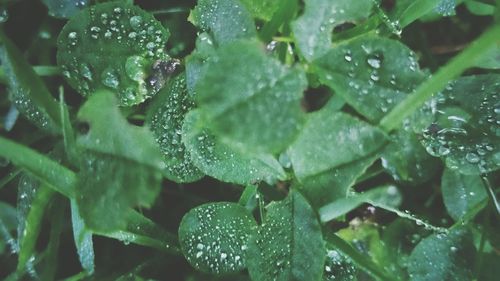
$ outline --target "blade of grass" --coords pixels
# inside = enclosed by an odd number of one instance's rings
[[[20,92],[32,101],[40,110],[45,111],[52,121],[60,128],[61,121],[60,123],[59,107],[57,102],[52,96],[44,83],[38,75],[34,71],[17,48],[4,33],[0,28],[0,56],[7,80],[10,88]]]
[[[439,69],[434,75],[420,85],[416,90],[400,103],[379,122],[380,127],[389,132],[399,127],[403,121],[419,108],[430,98],[436,93],[445,88],[448,82],[460,75],[464,71],[475,63],[487,50],[500,41],[500,25],[496,25],[485,32],[468,47],[444,66]]]
[[[42,220],[46,209],[55,192],[47,186],[42,184],[36,194],[36,196],[31,205],[31,207],[25,222],[24,231],[19,239],[20,248],[17,267],[16,271],[19,273],[23,272],[27,268],[30,258],[34,255],[35,247],[40,231]]]

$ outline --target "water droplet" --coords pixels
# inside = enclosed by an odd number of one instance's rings
[[[141,16],[134,16],[130,18],[129,22],[131,27],[136,30],[140,29],[142,24],[143,20]]]
[[[373,53],[369,55],[368,54],[366,63],[367,62],[369,66],[375,69],[379,69],[381,66],[383,59],[383,55],[380,53]]]
[[[135,81],[142,82],[146,79],[147,74],[146,71],[146,67],[147,63],[146,59],[140,56],[132,56],[128,58],[127,59],[125,65],[125,69],[127,76],[131,79]]]
[[[119,79],[117,73],[112,69],[107,68],[102,74],[101,77],[101,81],[104,85],[109,87],[115,89],[119,86]]]
[[[466,154],[466,159],[469,163],[474,164],[479,162],[480,160],[480,158],[476,153],[470,152]]]
[[[351,62],[352,60],[352,55],[350,51],[349,51],[345,54],[344,58],[347,62]]]

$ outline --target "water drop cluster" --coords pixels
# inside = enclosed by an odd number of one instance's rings
[[[204,175],[193,165],[182,141],[182,127],[185,115],[190,110],[194,107],[194,102],[187,92],[185,76],[181,75],[172,80],[158,95],[158,98],[154,100],[148,115],[147,122],[152,131],[159,146],[164,155],[164,159],[166,166],[166,171],[170,179],[179,182],[189,182],[197,180]]]
[[[500,150],[499,146],[500,140],[500,75],[479,75],[465,77],[449,84],[443,92],[436,95],[433,101],[434,122],[430,124],[423,132],[423,138],[422,142],[425,146],[428,153],[434,156],[445,158],[447,166],[451,169],[458,169],[461,173],[470,174],[486,173],[500,168]]]
[[[256,223],[252,216],[240,205],[233,203],[224,203],[211,203],[203,205],[193,209],[183,217],[179,230],[179,238],[183,252],[189,263],[196,268],[206,272],[215,273],[228,273],[241,271],[245,266],[245,252],[247,248],[247,242],[249,237],[256,225]]]
[[[115,91],[119,96],[121,105],[134,105],[142,102],[147,98],[155,94],[159,89],[153,87],[147,83],[147,77],[153,74],[152,66],[156,61],[169,60],[164,48],[169,34],[153,16],[137,7],[120,2],[110,2],[96,5],[84,10],[72,18],[63,29],[58,39],[58,63],[70,85],[83,95],[88,95],[100,88],[105,88]]]

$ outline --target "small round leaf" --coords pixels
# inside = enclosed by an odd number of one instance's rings
[[[170,34],[152,15],[135,6],[120,1],[99,4],[86,9],[76,15],[65,25],[58,38],[58,47],[57,60],[69,84],[84,96],[91,94],[101,87],[112,90],[118,94],[121,105],[134,105],[142,102],[147,98],[158,92],[162,85],[161,74],[165,74],[171,71],[167,55],[163,49]]]
[[[249,212],[241,205],[234,203],[228,203],[220,202],[218,203],[210,203],[199,206],[188,212],[183,218],[179,228],[179,238],[182,251],[190,264],[199,270],[210,273],[221,274],[236,272],[243,270],[246,266],[245,253],[249,237],[256,227],[256,222]]]

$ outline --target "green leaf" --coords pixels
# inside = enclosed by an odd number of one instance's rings
[[[327,252],[326,256],[325,269],[323,275],[323,281],[355,281],[357,280],[356,276],[357,270],[352,261],[349,257],[342,253],[338,251],[332,247],[331,248],[327,247]]]
[[[194,102],[187,92],[185,75],[183,74],[169,81],[166,87],[161,90],[157,97],[152,102],[147,113],[146,123],[150,128],[164,156],[163,160],[166,166],[164,171],[168,179],[178,182],[192,182],[200,179],[204,174],[197,168],[192,163],[190,156],[181,140],[182,127],[185,115],[194,107]]]
[[[301,185],[301,193],[308,199],[312,206],[316,209],[334,201],[347,197],[350,187],[355,183],[357,178],[365,172],[367,168],[371,166],[379,156],[379,155],[375,153],[366,157],[344,164],[317,174],[300,179]]]
[[[292,28],[298,48],[306,60],[311,61],[324,55],[332,47],[332,32],[334,27],[343,23],[356,21],[369,17],[372,8],[373,0],[356,0],[358,1],[342,0],[333,1],[327,0],[306,0],[304,14],[292,23]]]
[[[212,37],[206,33],[201,33],[196,40],[196,48],[194,52],[185,59],[186,71],[186,82],[188,91],[190,95],[195,96],[195,91],[196,85],[200,78],[204,76],[204,75],[207,70],[207,61],[211,56],[215,54],[215,48]]]
[[[239,0],[250,12],[254,17],[268,21],[272,18],[274,14],[278,9],[280,4],[284,0]]]
[[[59,101],[59,106],[61,122],[62,132],[64,145],[64,149],[66,154],[66,158],[70,161],[73,162],[77,161],[78,157],[78,149],[76,146],[75,133],[71,123],[68,107],[65,102],[63,92],[61,92],[59,96],[60,100]]]
[[[457,221],[461,219],[473,208],[488,198],[485,188],[480,176],[474,175],[463,175],[455,171],[446,168],[442,177],[441,188],[444,202],[448,212],[453,219]]]
[[[310,205],[300,193],[292,190],[288,196],[282,201],[271,203],[267,208],[266,218],[256,234],[250,238],[247,254],[247,265],[252,280],[320,280],[323,273],[326,249],[317,217]]]
[[[30,208],[24,224],[24,229],[21,236],[18,239],[20,244],[17,268],[17,272],[21,272],[24,271],[30,262],[31,257],[35,255],[35,247],[39,235],[44,214],[46,210],[47,206],[54,195],[55,194],[53,190],[44,185],[41,185],[30,205]]]
[[[247,185],[241,195],[238,203],[249,211],[251,212],[258,206],[258,202],[260,195],[258,188],[256,185]]]
[[[145,165],[157,170],[162,170],[164,165],[162,156],[152,134],[147,128],[135,126],[128,123],[121,113],[117,105],[117,101],[112,92],[106,91],[98,91],[83,105],[78,113],[78,120],[84,124],[89,125],[89,131],[77,137],[77,145],[85,149],[104,154],[112,155]]]
[[[72,17],[59,34],[57,60],[69,84],[84,96],[92,95],[96,90],[103,88],[110,89],[116,92],[120,100],[120,105],[131,105],[138,104],[157,93],[161,87],[163,79],[156,78],[172,72],[173,63],[169,65],[168,56],[163,49],[169,36],[169,32],[150,14],[137,7],[122,1],[114,1],[95,5],[84,10]]]
[[[206,73],[198,81],[196,89],[196,99],[207,126],[224,142],[244,151],[268,152],[272,153],[282,151],[290,143],[300,130],[304,117],[304,113],[301,108],[300,101],[307,84],[305,75],[301,69],[286,67],[276,60],[266,55],[261,45],[254,41],[240,41],[219,48],[216,54],[212,57]]]
[[[422,143],[426,146],[427,151],[434,156],[438,156],[445,159],[446,166],[463,174],[470,175],[486,173],[500,169],[500,126],[500,116],[498,112],[500,105],[499,93],[500,89],[500,74],[486,74],[473,76],[463,77],[449,84],[446,89],[435,97],[434,121],[423,133]]]
[[[182,140],[188,151],[194,164],[204,173],[219,180],[243,185],[256,183],[262,181],[273,183],[277,181],[286,179],[286,175],[283,169],[279,163],[272,155],[266,154],[248,154],[235,150],[224,144],[211,134],[209,130],[200,127],[200,114],[199,110],[193,110],[186,115],[182,132]]]
[[[367,257],[364,253],[362,253],[337,235],[327,231],[325,234],[325,240],[327,243],[327,245],[338,250],[347,256],[360,268],[370,275],[380,280],[398,280],[390,275],[371,259]],[[352,232],[354,230],[348,229],[347,230]],[[358,235],[359,237],[359,232],[355,231]],[[365,235],[364,233],[361,234]]]
[[[296,175],[299,180],[318,174],[363,158],[375,152],[384,145],[386,137],[384,133],[380,130],[347,114],[329,110],[326,108],[319,111],[309,114],[306,124],[294,143],[290,146],[289,151],[290,158]]]
[[[416,134],[406,129],[404,129],[399,131],[394,135],[389,144],[384,150],[382,154],[382,164],[386,171],[390,173],[395,180],[404,182],[413,185],[417,185],[431,179],[440,169],[440,161],[437,160],[429,155],[418,139]]]
[[[77,178],[74,172],[45,156],[40,154],[29,148],[0,137],[0,156],[5,158],[11,161],[15,164],[27,170],[37,177],[44,184],[56,191],[71,199],[75,199],[75,188],[77,185]],[[129,242],[159,249],[166,252],[177,255],[180,251],[177,247],[176,239],[172,239],[172,234],[167,233],[160,227],[132,209],[128,209],[124,215],[126,218],[126,225],[123,230],[112,232],[98,232],[103,236],[118,239],[126,235]]]
[[[465,5],[470,12],[475,15],[484,16],[489,15],[493,15],[495,11],[495,6],[490,4],[482,3],[481,1],[470,0],[466,1],[465,0]]]
[[[188,212],[183,218],[179,228],[179,238],[182,250],[189,263],[194,267],[202,271],[217,274],[222,274],[236,272],[243,270],[246,264],[245,250],[246,250],[249,237],[257,225],[249,211],[239,204],[233,203],[218,202],[205,204],[197,207]]]
[[[77,0],[79,1],[71,0],[41,0],[47,6],[50,15],[59,18],[69,18],[75,14],[80,10],[89,4],[90,0]]]
[[[475,64],[476,67],[488,69],[496,69],[496,70],[500,69],[500,43],[494,46],[488,51],[481,56],[481,60],[480,58]]]
[[[421,241],[414,249],[409,260],[408,269],[411,281],[430,281],[453,280],[457,281],[473,279],[471,267],[474,263],[475,250],[472,244],[472,240],[468,232],[462,228],[450,230],[447,234],[440,233],[432,235]]]
[[[24,231],[26,227],[26,221],[33,202],[37,195],[37,193],[40,187],[40,181],[36,178],[28,173],[22,172],[19,178],[17,194],[17,237],[22,238]]]
[[[414,53],[404,45],[398,41],[371,35],[365,35],[339,45],[332,49],[322,57],[314,61],[313,69],[322,82],[344,98],[348,104],[355,108],[358,112],[373,122],[378,121],[397,104],[408,96],[423,79],[425,75],[419,69]]]
[[[74,184],[76,177],[73,172],[62,166],[55,161],[29,148],[16,143],[2,137],[0,137],[0,155],[11,161],[16,165],[25,169],[38,178],[41,182],[46,184],[58,192],[68,197],[74,196]]]
[[[9,245],[11,252],[16,251],[17,249],[17,244],[15,240],[11,234],[13,230],[15,230],[18,223],[18,214],[16,209],[7,203],[0,201],[0,256],[4,254],[5,249],[6,245]]]
[[[196,26],[212,35],[218,45],[222,45],[239,39],[256,37],[256,32],[255,25],[250,14],[240,2],[236,0],[199,0],[197,5],[190,15],[189,20]]]
[[[152,135],[146,128],[130,125],[122,115],[117,107],[117,102],[112,92],[102,91],[95,94],[83,105],[78,114],[79,120],[91,126],[89,131],[77,138],[77,145],[86,150],[81,157],[81,164],[78,182],[78,192],[77,201],[80,213],[86,224],[90,229],[98,231],[110,231],[123,228],[126,222],[125,212],[128,208],[138,206],[151,206],[160,190],[161,176],[164,166],[162,155]]]
[[[360,194],[356,194],[337,200],[322,207],[318,211],[322,222],[327,222],[346,214],[355,209],[364,203],[369,203],[376,206],[389,206],[393,208],[398,206],[402,200],[401,195],[395,186],[390,185],[390,186],[379,187]]]
[[[78,255],[80,263],[82,267],[87,273],[92,274],[94,271],[95,266],[94,261],[94,250],[92,236],[92,232],[86,229],[84,223],[83,219],[79,213],[78,206],[75,200],[71,200],[71,214],[73,233],[74,240]]]
[[[59,115],[58,104],[53,97],[42,80],[28,63],[19,50],[1,30],[0,32],[0,58],[2,67],[5,72],[10,92],[10,98],[13,102],[16,108],[30,121],[38,127],[42,129],[53,133],[58,131],[60,127],[60,119]]]

